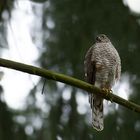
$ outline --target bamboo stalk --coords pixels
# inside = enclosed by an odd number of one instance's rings
[[[5,67],[7,68],[16,70],[27,73],[34,75],[40,76],[46,78],[50,80],[58,81],[63,83],[71,85],[84,90],[92,94],[95,93],[93,94],[99,95],[106,99],[107,100],[111,100],[109,101],[114,102],[136,112],[140,113],[140,105],[138,105],[134,103],[124,99],[118,96],[113,94],[106,91],[103,91],[96,87],[90,84],[75,78],[62,74],[56,72],[41,68],[25,64],[4,59],[0,58],[0,65],[1,67]]]

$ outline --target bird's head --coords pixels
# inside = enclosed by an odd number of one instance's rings
[[[96,39],[97,44],[98,43],[102,43],[109,42],[110,41],[108,37],[104,34],[101,34],[97,36]]]

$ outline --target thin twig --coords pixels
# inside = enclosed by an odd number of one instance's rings
[[[46,78],[45,77],[44,81],[41,94],[45,93],[44,92],[46,82]]]

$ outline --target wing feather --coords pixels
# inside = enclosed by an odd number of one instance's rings
[[[95,65],[96,67],[96,62],[93,60],[91,58],[93,54],[93,47],[89,48],[89,49],[86,54],[84,63],[85,69],[85,77],[87,82],[94,85],[95,83],[95,79],[96,69]]]

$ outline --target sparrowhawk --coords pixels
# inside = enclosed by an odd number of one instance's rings
[[[92,84],[101,89],[105,89],[110,91],[115,82],[120,79],[121,69],[121,61],[118,53],[107,36],[103,34],[101,34],[96,37],[96,39],[95,44],[91,47],[89,49],[86,54],[84,63],[85,67],[85,76],[88,83]],[[93,128],[94,128],[98,131],[99,131],[103,130],[104,126],[103,119],[103,98],[98,95],[94,95],[94,92],[93,94],[89,94],[89,100],[92,111],[92,122]]]

